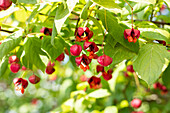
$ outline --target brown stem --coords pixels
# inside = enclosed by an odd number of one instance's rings
[[[133,7],[125,0],[124,1],[130,6],[132,13],[131,19],[132,25],[132,29],[133,27]]]

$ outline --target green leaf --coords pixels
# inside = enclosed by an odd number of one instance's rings
[[[115,64],[117,64],[121,62],[121,61],[126,60],[133,58],[136,54],[133,52],[124,47],[120,44],[118,43],[114,46],[113,47],[112,43],[113,45],[112,40],[108,40],[110,41],[106,43],[104,50],[105,50],[105,54],[109,56],[113,59],[113,61],[111,65],[112,68]]]
[[[147,44],[145,45],[141,48],[137,57],[133,64],[134,68],[134,69],[139,77],[145,81],[150,85],[154,83],[159,77],[161,73],[165,70],[168,65],[169,61],[168,59],[168,55],[169,55],[166,49],[166,47],[156,44]]]
[[[51,43],[51,38],[47,36],[44,36],[42,42],[42,49],[46,51],[46,52],[49,56],[50,58],[54,60],[62,53],[64,48],[64,44],[61,38],[59,37],[55,38],[54,41],[55,46],[54,47]]]
[[[141,11],[147,6],[149,5],[146,3],[136,3],[130,6],[134,7],[133,8],[133,12],[134,14]],[[122,15],[127,15],[131,14],[131,8],[128,6],[127,6],[123,8],[122,11]]]
[[[27,21],[30,22],[33,17],[34,19],[35,15],[41,10],[38,10],[40,6],[41,5],[37,5],[36,7],[32,12]]]
[[[104,109],[104,113],[118,113],[118,110],[116,106],[109,106]]]
[[[141,35],[146,38],[148,39],[157,40],[163,40],[167,42],[168,42],[168,41],[170,38],[170,33],[167,31],[163,29],[157,28],[139,28],[140,32],[141,30]]]
[[[5,58],[1,61],[0,66],[0,77],[4,75],[5,72],[8,67],[8,58]]]
[[[58,34],[59,34],[62,26],[67,18],[70,14],[73,9],[78,1],[79,0],[67,0],[67,5],[65,6],[62,2],[61,6],[60,4],[56,11],[56,12],[55,21],[54,19],[56,29]]]
[[[32,64],[34,64],[37,68],[42,70],[44,73],[45,68],[45,64],[43,62],[40,57],[40,54],[44,52],[41,50],[41,40],[39,38],[35,37],[27,37],[26,42],[24,45],[25,55],[26,60],[27,58],[27,62],[30,62]],[[28,64],[29,64],[29,63],[26,63]]]
[[[121,12],[121,7],[119,7],[119,5],[114,2],[116,1],[112,0],[91,0],[94,2],[99,5],[104,7],[106,9],[117,14],[117,13],[121,13],[122,11]]]
[[[102,98],[107,97],[111,95],[110,92],[109,93],[107,89],[99,89],[97,90],[96,90],[88,94],[89,97],[98,98]]]
[[[20,30],[21,31],[17,31],[15,32],[11,35],[6,38],[8,39],[3,40],[2,44],[0,44],[0,48],[1,52],[0,55],[0,59],[1,59],[11,51],[14,49],[16,48],[14,47],[17,47],[22,39],[22,31]]]
[[[37,0],[18,0],[17,3],[21,3],[30,4],[36,4],[37,2]]]
[[[136,52],[137,53],[139,49],[139,45],[137,41],[137,43],[129,43],[128,40],[125,39],[123,34],[125,29],[122,28],[118,23],[117,19],[110,13],[109,12],[105,13],[104,11],[100,10],[96,11],[97,15],[98,13],[99,18],[102,22],[106,29],[109,29],[108,30],[109,34],[111,34],[114,39],[125,47],[131,50],[132,51]],[[105,23],[106,22],[108,23]],[[106,27],[107,25],[107,28]]]
[[[169,88],[170,88],[170,63],[169,65],[163,73],[162,78],[163,81],[165,85]]]
[[[92,4],[93,3],[89,0],[88,1],[84,7],[82,11],[80,18],[81,16],[81,18],[86,20],[88,17],[88,10],[89,8]]]
[[[144,3],[151,4],[155,4],[156,2],[156,0],[129,0],[131,1],[138,2],[142,4]]]

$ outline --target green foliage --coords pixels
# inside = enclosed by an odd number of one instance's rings
[[[41,40],[39,38],[35,37],[28,37],[25,39],[26,41],[25,45],[24,43],[25,56],[27,63],[26,67],[30,68],[29,67],[29,63],[33,64],[38,68],[42,70],[44,73],[45,67],[45,65],[40,57],[40,55],[44,55],[44,53],[41,49]]]
[[[75,113],[131,113],[134,111],[142,111],[146,113],[170,113],[169,104],[170,75],[170,52],[167,51],[170,50],[170,13],[170,0],[127,0],[127,3],[123,0],[12,0],[13,4],[8,10],[0,11],[0,24],[1,28],[0,33],[0,105],[1,107],[0,112],[4,113],[8,112],[27,113],[33,112],[35,113],[39,112]],[[95,43],[100,50],[94,54],[100,56],[105,54],[111,57],[113,61],[110,66],[104,67],[106,73],[109,69],[113,69],[112,78],[106,81],[102,72],[96,73],[96,66],[100,64],[93,58],[89,65],[89,69],[85,72],[75,63],[75,59],[85,53],[88,57],[91,53],[83,49],[84,41],[80,42],[76,41],[76,29],[79,27],[88,27],[93,33],[93,37],[88,41]],[[23,95],[19,94],[15,89],[16,85],[13,84],[13,78],[23,78],[27,80],[33,73],[41,78],[40,83],[32,84],[28,81],[28,85]],[[133,7],[133,28],[140,31],[140,36],[136,43],[130,42],[124,37],[124,29],[132,29],[132,13],[130,5]],[[26,70],[21,69],[16,73],[12,73],[10,69],[11,64],[8,64],[9,56],[16,55],[19,59],[18,63],[20,67],[25,66]],[[101,88],[97,89],[91,89],[88,82],[89,78],[93,76],[101,77]],[[79,56],[71,56],[70,47],[75,44],[79,44],[83,50]],[[139,98],[143,101],[141,107],[137,109],[131,108],[130,103],[133,98]],[[48,75],[45,70],[49,61],[54,63],[55,72]],[[63,52],[65,57],[64,61],[57,61],[56,58]],[[130,72],[126,67],[132,64],[135,72]],[[154,82],[159,82],[162,86],[156,89]],[[42,32],[42,27],[52,28],[52,32],[48,29]],[[164,46],[158,41],[165,41]],[[86,78],[81,78],[83,74]],[[87,35],[87,32],[82,35]]]
[[[135,59],[133,66],[134,64],[134,69],[137,73],[140,78],[144,80],[150,85],[154,83],[159,77],[161,73],[165,70],[168,65],[169,61],[168,56],[169,55],[165,47],[161,46],[162,45],[152,44],[147,44],[141,48],[137,57],[136,60]]]

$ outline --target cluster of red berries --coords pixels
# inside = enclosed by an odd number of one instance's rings
[[[140,99],[136,98],[131,101],[131,106],[136,109],[140,107],[142,103],[142,101]],[[141,111],[132,111],[134,112],[130,112],[133,113],[145,113]]]
[[[131,73],[135,72],[133,68],[133,65],[128,65],[126,68],[127,71],[124,72],[124,76],[126,77],[130,77],[129,76],[128,72],[132,72]]]
[[[5,10],[6,10],[11,6],[12,2],[11,0],[0,0],[0,11]]]
[[[14,78],[13,81],[16,91],[21,91],[22,95],[24,93],[24,89],[26,89],[28,85],[28,81],[26,79],[20,78]],[[28,78],[30,79],[28,79],[30,83],[35,84],[37,84],[40,80],[41,79],[37,76],[33,74],[33,75]]]
[[[56,65],[53,63],[52,64],[50,60],[49,63],[48,63],[46,68],[45,71],[47,74],[52,74],[55,70],[54,66]],[[52,28],[42,27],[44,28],[41,28],[40,32],[45,34],[46,35],[50,35],[51,37],[52,33]],[[65,56],[64,53],[62,53],[55,59],[60,62],[64,60]],[[65,49],[66,54],[69,55],[68,50]],[[43,36],[41,36],[40,39],[43,39]]]
[[[157,89],[161,90],[161,94],[167,94],[168,92],[167,88],[165,88],[167,87],[158,82],[154,83],[156,84],[153,84],[154,89]]]
[[[97,71],[97,73],[102,72],[102,75],[105,80],[110,80],[112,78],[112,74],[113,70],[111,69],[106,72],[104,70],[104,66],[107,66],[111,64],[113,60],[112,59],[112,58],[106,55],[98,56],[96,53],[99,49],[96,43],[95,42],[91,42],[89,41],[92,37],[93,36],[93,32],[88,29],[90,28],[86,27],[78,27],[80,28],[76,29],[75,35],[76,37],[76,41],[81,42],[85,41],[83,47],[85,51],[86,49],[89,53],[89,55],[83,54],[79,57],[75,58],[75,61],[77,65],[78,66],[85,72],[88,68],[89,70],[89,64],[91,63],[92,59],[97,59],[97,60],[100,65],[97,65],[96,69]],[[87,80],[90,86],[90,88],[92,88],[96,89],[101,87],[101,79],[99,77],[93,76]],[[70,48],[71,55],[75,56],[79,56],[80,55],[82,51],[82,47],[80,45],[76,44],[74,46],[73,44]]]
[[[10,69],[13,73],[17,73],[18,72],[20,68],[20,64],[17,62],[19,62],[19,58],[15,55],[13,55],[9,57],[8,63],[11,64]]]

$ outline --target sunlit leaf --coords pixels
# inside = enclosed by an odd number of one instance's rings
[[[168,54],[169,55],[165,47],[157,44],[147,44],[145,45],[141,48],[137,57],[133,64],[134,68],[134,69],[140,78],[144,80],[150,85],[154,83],[159,77],[161,73],[165,70],[168,65],[169,61],[168,58],[169,58]]]

